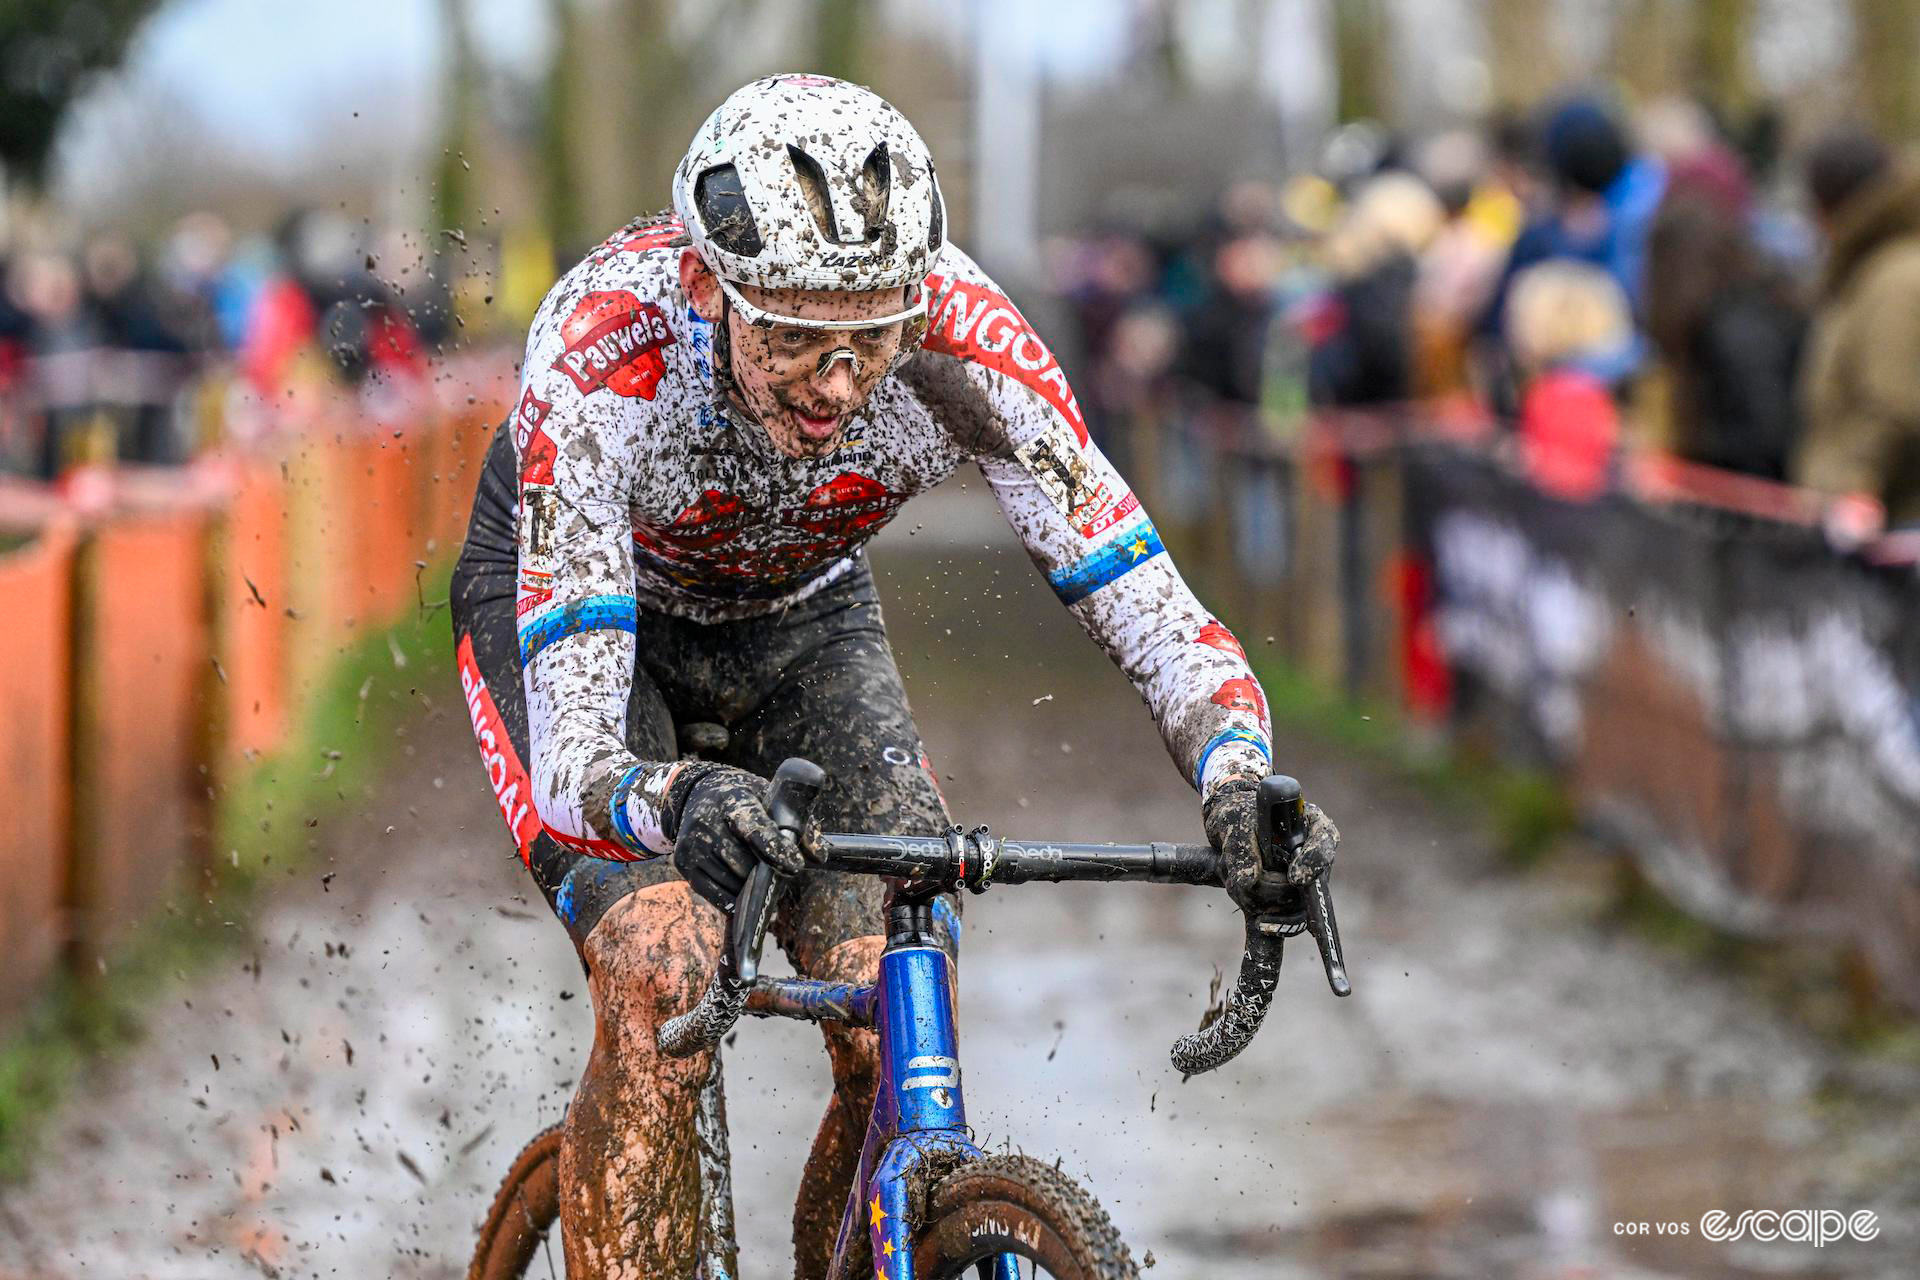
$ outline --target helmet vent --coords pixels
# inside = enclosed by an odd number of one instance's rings
[[[888,214],[892,168],[887,144],[883,141],[874,147],[863,164],[859,183],[853,198],[854,209],[861,214],[865,224],[865,239],[870,243],[879,237]]]
[[[826,242],[837,245],[844,243],[835,220],[826,176],[817,160],[797,146],[789,144],[787,149],[802,194]]]
[[[944,202],[936,176],[929,167],[929,177],[931,192],[931,204],[929,229],[927,245],[930,253],[938,254],[944,243]]]
[[[755,257],[762,251],[763,241],[744,191],[737,168],[729,164],[706,169],[700,176],[695,186],[695,204],[708,238],[721,250],[746,257]]]

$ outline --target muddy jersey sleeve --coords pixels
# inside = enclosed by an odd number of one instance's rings
[[[936,310],[917,376],[965,451],[976,458],[1006,517],[1062,602],[1120,667],[1148,705],[1177,766],[1205,796],[1229,777],[1262,777],[1269,771],[1271,726],[1264,694],[1233,634],[1203,609],[1177,571],[1135,495],[1089,437],[1075,398],[1053,355],[1002,292],[966,257],[950,247],[931,281]]]
[[[637,347],[671,341],[661,309],[624,290],[585,294],[564,279],[542,307],[530,335],[513,425],[518,473],[516,625],[525,685],[533,789],[543,828],[557,843],[595,856],[630,862],[670,851],[666,799],[675,763],[636,760],[626,748],[625,721],[633,672],[636,615],[629,492],[644,473],[649,402],[621,391],[638,373]]]

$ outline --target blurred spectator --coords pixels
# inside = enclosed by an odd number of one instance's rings
[[[1649,244],[1646,322],[1648,335],[1664,361],[1671,380],[1671,446],[1682,458],[1774,480],[1784,480],[1799,421],[1794,388],[1806,326],[1804,313],[1784,272],[1767,260],[1750,232],[1748,188],[1732,151],[1714,147],[1674,161],[1666,197],[1655,220]]]
[[[1474,324],[1485,308],[1526,213],[1517,195],[1496,176],[1489,148],[1479,133],[1464,129],[1442,132],[1420,145],[1415,166],[1440,203],[1445,219],[1420,259],[1413,306],[1416,335],[1416,388],[1421,395],[1437,395],[1467,389],[1466,347]]]
[[[1230,234],[1212,250],[1209,297],[1191,313],[1179,370],[1186,379],[1218,400],[1249,406],[1260,403],[1268,329],[1274,313],[1274,288],[1283,266],[1283,252],[1275,236],[1261,230]]]
[[[278,231],[282,270],[263,285],[254,301],[241,354],[242,369],[260,395],[275,396],[292,380],[301,357],[317,350],[327,356],[335,372],[356,383],[376,372],[415,378],[425,370],[425,358],[416,330],[386,282],[374,274],[379,259],[363,254],[350,224],[340,216],[322,210],[291,214]],[[406,272],[425,261],[415,252],[413,261],[398,264]]]
[[[117,235],[98,236],[87,245],[83,258],[87,302],[97,324],[100,346],[164,358],[156,360],[117,362],[115,427],[118,435],[115,456],[121,460],[149,464],[177,463],[185,457],[184,443],[174,433],[173,399],[188,375],[184,357],[188,349],[178,328],[186,318],[177,312],[169,316],[148,279],[143,276],[133,245]]]
[[[183,216],[173,227],[161,254],[160,273],[166,289],[176,301],[188,345],[199,351],[237,347],[244,338],[246,313],[259,282],[234,256],[231,231],[218,215],[203,210]]]
[[[1886,524],[1920,524],[1920,174],[1869,132],[1847,126],[1822,136],[1805,155],[1805,182],[1816,217],[1829,242],[1803,385],[1807,425],[1793,465],[1794,481],[1838,497],[1828,528],[1839,540],[1852,543],[1877,534]]]
[[[1634,308],[1639,305],[1648,232],[1665,187],[1666,171],[1655,155],[1635,155],[1621,126],[1597,99],[1574,97],[1550,111],[1540,137],[1552,184],[1545,207],[1517,237],[1483,323],[1483,331],[1495,334],[1507,313],[1506,294],[1515,275],[1535,264],[1560,257],[1588,262],[1609,272]],[[1513,334],[1500,334],[1510,344]]]
[[[7,281],[11,300],[26,319],[21,352],[26,363],[24,379],[38,410],[23,426],[30,438],[20,443],[32,470],[44,479],[56,476],[77,452],[87,449],[84,430],[93,416],[83,357],[100,345],[102,334],[96,317],[86,305],[79,274],[67,257],[40,252],[25,254],[12,265]]]
[[[1341,406],[1387,403],[1408,399],[1415,390],[1412,305],[1419,256],[1443,223],[1442,206],[1423,182],[1407,173],[1384,173],[1367,181],[1327,238],[1323,254],[1333,283],[1310,323],[1309,383],[1311,400],[1318,405]]]
[[[1638,344],[1625,294],[1611,274],[1589,263],[1551,260],[1526,269],[1514,280],[1507,303],[1506,328],[1511,335],[1520,391],[1517,439],[1523,467],[1532,481],[1545,491],[1570,500],[1590,500],[1606,490],[1620,437],[1620,419],[1616,398],[1638,361]]]
[[[1171,362],[1179,338],[1163,308],[1153,302],[1160,272],[1151,247],[1137,235],[1115,231],[1064,247],[1058,283],[1076,321],[1084,374],[1076,379],[1091,434],[1118,466],[1127,459],[1132,419],[1152,401]],[[1159,330],[1143,347],[1137,339],[1139,331]]]

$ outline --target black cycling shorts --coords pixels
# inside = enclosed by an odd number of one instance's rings
[[[678,756],[678,728],[695,723],[716,723],[728,730],[728,745],[705,756],[766,777],[786,758],[799,755],[820,765],[831,779],[815,808],[824,829],[923,835],[945,831],[949,817],[916,728],[886,634],[874,582],[862,555],[853,571],[780,614],[705,625],[641,609],[636,632],[636,662],[627,714],[627,745],[637,758],[660,761]],[[482,472],[467,538],[452,578],[451,609],[463,691],[490,783],[533,878],[579,948],[608,907],[632,891],[679,877],[669,858],[617,863],[567,849],[544,834],[529,790],[527,720],[514,610],[517,567],[514,511],[516,476],[511,442],[504,424],[495,436]],[[884,933],[885,884],[877,877],[805,872],[774,919],[775,937],[803,972],[841,941]],[[954,904],[944,898],[935,916],[951,934],[958,932]]]

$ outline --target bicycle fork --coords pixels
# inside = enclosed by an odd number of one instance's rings
[[[890,911],[889,943],[881,958],[876,1019],[882,1075],[855,1180],[837,1239],[830,1274],[840,1280],[866,1280],[846,1274],[847,1258],[856,1230],[868,1233],[877,1280],[915,1280],[911,1250],[912,1213],[927,1206],[909,1204],[916,1174],[924,1162],[957,1163],[983,1155],[968,1137],[958,1055],[950,958],[934,939],[930,901],[897,901]],[[1017,1262],[1010,1254],[980,1266],[981,1280],[1018,1280]]]

